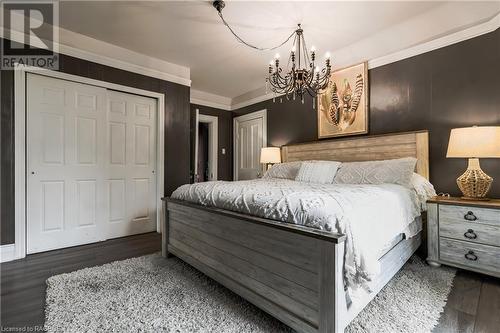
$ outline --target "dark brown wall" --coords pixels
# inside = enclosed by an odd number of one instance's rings
[[[60,55],[60,71],[71,74],[165,94],[165,194],[168,195],[179,186],[189,182],[190,158],[190,108],[189,104],[190,92],[189,87],[158,79],[63,55]],[[1,244],[14,243],[14,207],[13,164],[14,158],[13,143],[13,94],[14,84],[12,71],[0,71],[1,79],[1,108],[1,140],[2,163],[1,169]]]
[[[460,194],[454,180],[466,169],[466,159],[445,159],[449,135],[451,128],[478,125],[500,125],[500,29],[488,34],[414,57],[369,70],[370,94],[370,107],[369,134],[375,134],[426,129],[430,130],[430,165],[431,181],[439,192],[446,192],[456,195]],[[286,144],[317,140],[317,120],[316,111],[312,109],[312,103],[309,98],[303,105],[298,101],[278,102],[274,103],[270,100],[234,111],[239,115],[263,109],[268,109],[268,141],[270,145],[279,146]],[[482,169],[495,179],[489,196],[500,197],[500,159],[481,159]]]
[[[15,242],[14,223],[14,195],[13,191],[14,187],[14,143],[13,139],[14,133],[14,116],[12,111],[14,102],[14,93],[13,89],[3,89],[13,84],[14,76],[12,71],[4,71],[0,70],[0,106],[1,108],[0,113],[1,117],[0,130],[1,143],[0,148],[1,153],[0,168],[0,219],[1,223],[0,238],[0,244],[10,244]]]
[[[191,161],[191,173],[194,174],[194,155],[195,121],[196,109],[199,109],[200,114],[214,116],[218,117],[218,180],[232,180],[233,167],[232,156],[232,119],[233,117],[232,112],[224,110],[195,104],[191,104]],[[222,148],[226,148],[226,153],[225,155],[221,153]]]

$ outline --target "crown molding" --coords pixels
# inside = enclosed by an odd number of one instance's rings
[[[251,105],[275,98],[282,96],[283,95],[277,95],[273,93],[268,93],[258,96],[254,97],[250,99],[240,102],[231,105],[231,109],[232,111]]]
[[[59,28],[59,41],[56,45],[59,49],[59,53],[108,66],[151,77],[191,87],[190,68],[148,56],[105,42],[74,32],[65,29]],[[0,26],[0,37],[5,38],[8,36],[14,41],[24,43],[25,39],[25,34],[16,31],[4,29]]]
[[[230,111],[232,110],[231,105],[232,100],[231,98],[218,95],[194,89],[190,89],[190,103],[219,109]]]
[[[368,61],[368,67],[369,69],[383,66],[395,62],[425,53],[454,44],[492,32],[500,28],[500,13],[499,13],[491,19],[485,22],[433,40],[423,43],[377,58]]]
[[[500,28],[500,12],[492,18],[485,22],[476,25],[447,35],[394,52],[368,61],[368,68],[371,69],[382,66],[419,55],[476,37],[492,32]],[[276,97],[272,94],[261,94],[266,89],[263,87],[247,92],[232,99],[231,110],[235,110]],[[254,96],[257,91],[261,92],[259,96]]]

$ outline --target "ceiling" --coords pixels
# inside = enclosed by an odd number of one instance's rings
[[[309,46],[314,45],[320,54],[332,52],[334,67],[382,56],[467,27],[485,21],[500,11],[500,2],[373,2],[332,2],[290,1],[271,2],[267,1],[228,1],[223,12],[226,19],[243,38],[254,44],[264,47],[275,46],[288,37],[298,22],[302,24],[306,41]],[[268,64],[277,51],[258,51],[239,44],[222,23],[211,3],[206,1],[158,2],[76,1],[60,2],[60,24],[62,28],[153,57],[191,68],[192,89],[233,98],[263,86]],[[286,59],[291,46],[291,42],[278,51]]]

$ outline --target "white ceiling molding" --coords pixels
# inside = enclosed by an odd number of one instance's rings
[[[209,93],[193,89],[190,89],[190,103],[209,107],[216,108],[229,111],[231,110],[231,105],[232,101],[231,98]]]
[[[190,68],[148,56],[102,41],[71,31],[65,29],[59,28],[59,53],[108,66],[167,81],[191,87]],[[25,35],[17,31],[9,31],[0,27],[0,37],[9,36],[15,41],[22,43],[30,38],[24,39]]]
[[[231,110],[235,110],[251,105],[277,97],[275,94],[266,92],[265,86],[257,89],[250,91],[242,95],[236,97],[232,99]]]
[[[429,41],[398,51],[368,61],[368,68],[370,69],[382,66],[435,50],[492,32],[500,28],[500,13],[487,21],[451,34]],[[231,108],[233,111],[243,107],[264,101],[273,98],[273,94],[265,93],[265,88],[262,87],[238,96],[232,99]],[[341,67],[346,67],[363,61],[359,59],[350,63],[341,65]],[[333,58],[336,57],[334,52]]]
[[[384,56],[368,61],[368,67],[369,69],[378,67],[395,62],[421,54],[425,53],[457,43],[492,32],[500,28],[500,12],[489,21],[488,21],[472,27],[421,44]]]
[[[187,86],[191,86],[190,71],[188,67],[182,66],[148,56],[105,42],[64,29],[60,29],[60,53],[109,66],[160,79]]]

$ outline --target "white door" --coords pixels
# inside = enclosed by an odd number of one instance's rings
[[[234,118],[234,132],[235,139],[234,160],[234,172],[235,180],[245,180],[258,178],[263,173],[263,167],[260,161],[260,154],[261,148],[266,146],[267,136],[266,111],[264,110]]]
[[[156,162],[156,101],[150,98],[113,91],[108,91],[108,135],[106,161],[106,195],[107,200],[106,233],[109,238],[119,237],[156,230],[156,172],[155,168]]]
[[[112,154],[112,144],[118,145],[127,137],[125,156],[132,154],[125,164],[132,166],[128,161],[141,161],[151,174],[155,154],[154,128],[148,120],[143,124],[136,121],[134,116],[124,118],[125,134],[115,129],[111,109],[112,103],[108,101],[108,91],[103,88],[28,73],[27,80],[27,244],[27,252],[32,253],[99,241],[118,236],[124,236],[124,229],[130,234],[155,230],[154,222],[150,225],[149,219],[154,219],[154,191],[144,199],[143,195],[154,187],[154,174],[146,177],[140,168],[126,167],[127,178],[108,162],[117,156]],[[110,216],[118,216],[119,204],[127,213],[122,213],[124,221],[114,221],[113,227],[109,227]],[[122,188],[118,185],[114,187],[109,185],[119,183],[123,178],[131,182],[123,185],[123,194],[118,194]],[[136,107],[135,114],[147,114],[144,109]],[[136,221],[145,222],[141,227],[132,227]],[[154,123],[155,111],[150,109],[150,115]],[[131,95],[129,99],[134,100],[137,96]],[[110,195],[109,187],[115,191]]]

